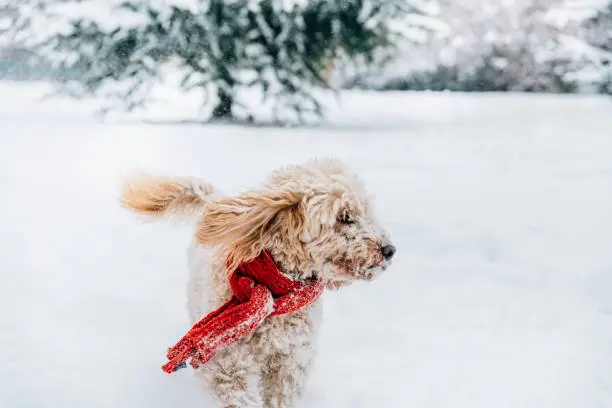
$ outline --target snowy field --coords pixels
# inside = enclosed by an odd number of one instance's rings
[[[38,87],[0,84],[0,272],[0,408],[206,407],[206,401],[188,369],[169,376],[161,371],[166,349],[190,327],[185,313],[186,251],[191,229],[161,224],[140,225],[117,204],[120,175],[130,170],[143,170],[172,175],[200,176],[228,192],[261,181],[268,171],[282,164],[302,161],[312,156],[335,156],[345,159],[361,173],[377,196],[378,210],[399,249],[395,265],[377,281],[328,294],[318,360],[303,408],[608,408],[612,406],[612,101],[604,98],[501,95],[401,94],[345,94],[342,106],[332,108],[329,123],[317,128],[283,129],[232,126],[154,125],[121,118],[102,125],[89,115],[90,106],[59,101],[37,102]],[[179,100],[159,112],[183,117],[190,108]]]

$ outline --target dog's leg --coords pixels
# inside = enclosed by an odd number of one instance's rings
[[[244,344],[240,343],[236,343],[216,356],[197,371],[197,374],[207,392],[212,392],[212,396],[216,401],[218,406],[222,408],[260,408],[262,405],[260,394],[257,389],[257,384],[251,384],[251,379],[255,373],[253,358],[248,351],[248,347]]]
[[[303,393],[312,360],[309,351],[297,350],[291,354],[274,354],[267,358],[265,365],[263,368],[261,384],[264,403],[264,408],[284,408],[295,407]]]
[[[265,408],[284,408],[295,407],[303,394],[316,352],[316,338],[320,321],[322,316],[322,302],[317,302],[307,309],[287,315],[270,317],[260,328],[251,342],[253,353],[261,364],[261,390]]]

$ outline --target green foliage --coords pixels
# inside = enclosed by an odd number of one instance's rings
[[[587,43],[593,47],[592,58],[594,63],[602,72],[602,79],[597,90],[599,93],[612,95],[612,0],[606,6],[601,8],[597,13],[583,23]]]
[[[324,110],[313,92],[318,88],[329,88],[323,73],[331,62],[359,57],[371,61],[377,51],[391,46],[394,35],[388,23],[410,11],[405,0],[315,0],[286,6],[279,0],[200,0],[198,11],[171,5],[157,10],[144,1],[127,0],[118,7],[120,11],[138,18],[139,24],[108,29],[94,20],[80,19],[71,22],[70,29],[49,37],[37,47],[47,55],[61,55],[60,68],[80,72],[77,78],[65,78],[66,89],[73,95],[96,94],[111,95],[122,101],[128,110],[142,106],[148,99],[148,90],[153,80],[163,78],[163,67],[170,63],[179,65],[185,73],[180,85],[184,90],[201,89],[207,102],[208,90],[215,90],[218,106],[213,112],[214,116],[230,118],[240,90],[257,88],[274,101],[277,109],[290,108],[300,120],[306,115],[321,117]],[[109,93],[108,88],[117,90]]]

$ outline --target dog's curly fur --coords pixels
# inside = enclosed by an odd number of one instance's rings
[[[235,265],[255,257],[264,249],[268,249],[282,272],[296,281],[322,276],[328,289],[337,289],[358,280],[370,280],[387,267],[395,250],[385,232],[379,226],[373,214],[371,197],[367,195],[362,183],[344,164],[336,160],[319,160],[284,167],[274,171],[263,185],[235,196],[227,196],[216,191],[208,184],[191,179],[158,178],[143,176],[126,181],[120,201],[127,209],[154,217],[159,217],[187,213],[197,218],[194,240],[189,250],[188,310],[194,323],[231,297],[227,276],[233,267],[224,264],[230,252]],[[214,358],[196,372],[204,387],[211,391],[220,407],[294,407],[303,391],[313,357],[321,307],[320,300],[310,307],[291,314],[269,317],[251,334],[218,353]]]

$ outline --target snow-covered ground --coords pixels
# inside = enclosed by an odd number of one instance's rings
[[[328,294],[319,356],[304,408],[493,408],[610,408],[612,401],[612,101],[602,98],[577,96],[410,94],[345,94],[341,108],[332,108],[330,123],[317,128],[281,129],[237,126],[149,125],[125,119],[102,124],[87,114],[91,106],[54,100],[37,104],[38,87],[2,84],[0,88],[0,354],[0,408],[204,407],[206,402],[189,369],[169,376],[161,371],[166,349],[189,327],[185,311],[186,258],[190,229],[163,224],[141,225],[116,204],[120,176],[130,170],[143,170],[173,175],[200,176],[229,192],[260,181],[271,168],[315,156],[338,156],[356,167],[378,198],[378,210],[399,249],[395,265],[377,281]],[[191,108],[179,100],[159,112],[181,116]]]

